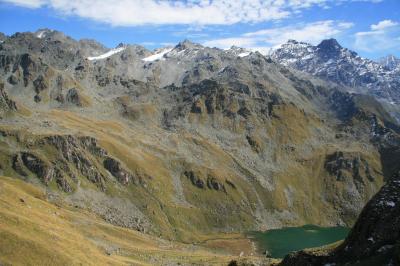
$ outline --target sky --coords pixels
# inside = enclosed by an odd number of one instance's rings
[[[228,48],[234,45],[241,47],[254,49],[264,52],[285,42],[289,39],[306,42],[316,45],[323,39],[336,38],[342,46],[355,51],[363,57],[374,59],[390,54],[400,57],[400,0],[173,0],[4,0],[0,0],[0,31],[10,36],[16,32],[35,31],[40,28],[47,28],[61,31],[76,39],[87,38],[94,39],[111,48],[121,43],[140,44],[150,49],[173,45],[185,39],[211,47]]]

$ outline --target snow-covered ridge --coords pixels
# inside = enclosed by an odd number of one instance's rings
[[[239,54],[238,53],[238,57],[245,57],[249,55],[250,55],[251,52],[243,52]]]
[[[101,55],[92,57],[88,57],[87,59],[91,61],[94,60],[99,60],[107,58],[111,56],[120,52],[121,52],[127,48],[125,47],[120,47],[112,49],[105,53]]]
[[[235,46],[230,47],[232,48],[226,49],[225,48],[225,52],[232,54],[238,57],[245,57],[249,55],[253,52],[252,50],[239,47]]]
[[[165,48],[161,50],[157,52],[157,53],[150,56],[142,59],[143,61],[147,62],[151,62],[162,59],[164,56],[165,55],[171,51],[172,51],[173,48]]]
[[[273,60],[279,63],[316,76],[348,87],[348,89],[359,89],[360,92],[375,96],[379,99],[388,101],[393,104],[400,104],[400,95],[399,88],[400,80],[399,69],[395,69],[391,70],[378,63],[368,59],[360,57],[357,53],[343,47],[334,39],[323,40],[319,45],[315,46],[307,43],[290,40],[286,43],[281,45],[272,51],[270,55]]]

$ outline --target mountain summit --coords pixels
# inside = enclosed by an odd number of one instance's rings
[[[384,67],[380,64],[371,60],[360,57],[357,53],[348,49],[344,48],[334,39],[323,40],[318,46],[305,43],[290,41],[282,45],[271,53],[271,58],[277,62],[290,67],[310,74],[346,87],[350,91],[372,95],[388,103],[400,103],[400,74],[399,70],[392,67]]]
[[[336,58],[340,55],[341,51],[343,48],[337,41],[336,39],[326,39],[328,40],[324,40],[317,46],[318,50],[318,53],[323,57],[327,58],[328,60],[332,58]]]

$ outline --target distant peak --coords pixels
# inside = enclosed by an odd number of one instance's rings
[[[331,39],[327,39],[322,41],[317,47],[324,50],[338,50],[342,48],[342,46],[338,43],[336,39],[332,38]]]
[[[48,34],[53,32],[55,31],[47,28],[42,28],[44,29],[38,29],[34,34],[36,37],[41,39],[47,37]]]
[[[182,50],[190,48],[198,48],[203,47],[200,44],[194,43],[187,39],[184,40],[178,43],[175,47],[175,49]]]
[[[233,45],[229,50],[234,51],[240,52],[247,51],[247,49]]]
[[[298,41],[297,41],[293,39],[289,39],[287,42],[287,43],[292,44],[298,44]]]
[[[127,46],[125,44],[121,42],[122,43],[120,43],[115,47],[117,48],[121,48]]]

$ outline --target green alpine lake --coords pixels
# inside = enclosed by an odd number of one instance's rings
[[[274,258],[282,258],[290,252],[299,250],[327,245],[343,239],[348,235],[350,229],[345,227],[321,227],[313,225],[305,225],[300,227],[285,227],[285,228],[269,230],[264,232],[252,232],[248,234],[256,243],[259,249],[263,251],[267,250],[269,255]]]

